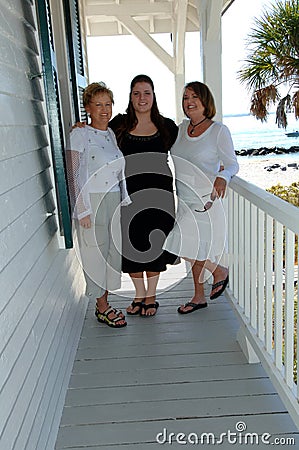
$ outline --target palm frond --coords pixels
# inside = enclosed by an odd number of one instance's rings
[[[269,106],[279,101],[276,121],[279,127],[285,127],[287,123],[286,112],[291,103],[289,97],[287,96],[280,100],[278,89],[280,85],[285,83],[291,86],[295,85],[299,86],[299,0],[277,0],[271,7],[264,11],[261,17],[255,19],[253,28],[247,38],[247,42],[248,54],[244,64],[238,72],[237,76],[241,83],[245,84],[249,91],[253,92],[251,100],[251,113],[264,122],[267,118]],[[293,97],[293,108],[295,111],[295,117],[299,119],[299,94]]]
[[[279,128],[284,128],[284,130],[287,126],[287,119],[286,110],[288,110],[291,106],[291,98],[289,94],[288,95],[281,99],[279,102],[276,112],[276,122]]]
[[[292,104],[294,108],[295,118],[298,119],[299,117],[299,91],[296,91],[292,98]]]
[[[250,111],[252,115],[263,122],[267,120],[269,107],[273,102],[273,104],[279,99],[279,95],[275,85],[271,85],[264,88],[255,91],[252,96],[251,100],[251,104]]]

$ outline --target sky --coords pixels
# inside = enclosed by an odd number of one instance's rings
[[[103,81],[112,89],[115,97],[114,114],[119,112],[124,113],[128,103],[130,82],[135,75],[142,73],[149,75],[153,79],[159,109],[162,114],[175,119],[174,79],[173,74],[160,62],[158,58],[137,39],[133,36],[117,36],[113,37],[89,37],[87,42],[90,82]],[[249,113],[250,95],[244,86],[237,80],[237,72],[241,68],[246,57],[246,38],[253,25],[254,18],[259,18],[266,7],[272,4],[276,0],[235,0],[222,18],[222,66],[223,88],[223,115]],[[200,49],[199,33],[187,33],[186,38],[185,56],[186,72],[186,82],[197,80],[201,81],[200,57],[196,56],[196,51]],[[163,34],[154,36],[158,43],[171,53],[170,34]]]

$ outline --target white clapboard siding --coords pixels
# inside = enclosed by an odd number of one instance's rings
[[[34,176],[38,176],[42,172],[50,166],[50,162],[47,150],[45,149],[40,149],[37,153],[37,151],[18,156],[1,162],[0,173],[0,194],[5,192],[15,187],[14,181],[17,177],[18,185],[19,185]]]
[[[68,359],[64,355],[76,349],[76,340],[67,342],[74,332],[74,320],[79,321],[76,317],[76,311],[72,306],[71,298],[76,290],[71,287],[77,282],[78,262],[74,259],[67,273],[61,269],[66,269],[70,261],[66,261],[62,251],[53,262],[49,274],[33,299],[23,320],[24,323],[20,332],[26,338],[25,342],[19,343],[20,336],[13,336],[14,343],[7,346],[7,354],[11,351],[10,347],[16,344],[22,347],[9,380],[19,387],[19,392],[12,394],[9,389],[3,391],[5,408],[13,411],[13,415],[5,427],[3,433],[3,438],[5,443],[6,434],[10,439],[16,425],[20,431],[19,442],[25,444],[30,435],[30,440],[34,439],[32,433],[38,440],[43,426],[49,428],[54,416],[50,416],[55,413],[55,408],[51,408],[49,415],[49,421],[46,421],[47,412],[51,402],[57,403],[59,397]],[[43,301],[37,312],[35,303],[36,297]],[[28,360],[28,354],[34,350],[34,358]],[[44,448],[46,447],[30,446],[27,448]],[[68,283],[64,279],[67,274]],[[58,391],[54,396],[56,388]]]
[[[47,195],[32,206],[22,215],[4,230],[0,235],[0,257],[1,267],[5,267],[17,254],[20,248],[28,242],[30,242],[31,239],[43,224],[45,220],[45,213],[41,214],[41,212],[44,208],[45,203],[50,203],[52,199],[52,193],[48,191]],[[22,233],[18,232],[22,229]]]
[[[32,123],[32,127],[27,127],[22,129],[22,133],[16,133],[14,127],[5,126],[1,126],[1,135],[3,138],[1,145],[0,161],[20,155],[23,155],[47,146],[48,143],[45,131],[45,129],[39,126],[35,126]]]
[[[6,192],[0,196],[0,212],[5,210],[5,214],[0,215],[0,232],[6,227],[8,223],[12,223],[16,220],[33,205],[47,194],[52,188],[52,181],[48,175],[44,174],[43,177],[37,177],[31,178],[20,185],[15,187],[14,189]]]
[[[0,415],[0,450],[35,450],[53,449],[55,442],[70,373],[86,309],[82,271],[74,250],[64,250],[59,248],[57,235],[60,233],[55,215],[56,205],[53,177],[51,152],[48,146],[47,129],[47,119],[45,112],[43,78],[30,79],[30,75],[41,72],[41,64],[34,2],[30,0],[0,0],[1,13],[0,18],[0,209]]]

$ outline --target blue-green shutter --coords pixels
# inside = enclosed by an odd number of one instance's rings
[[[48,0],[37,0],[37,7],[41,45],[41,55],[43,67],[45,92],[48,117],[50,142],[53,157],[55,181],[56,186],[59,220],[60,232],[64,237],[66,249],[73,247],[72,236],[72,226],[70,206],[67,184],[64,150],[64,139],[61,112],[57,71],[54,42],[53,40],[50,5]]]

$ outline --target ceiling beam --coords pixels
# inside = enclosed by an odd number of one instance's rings
[[[184,68],[185,40],[185,36],[187,16],[187,12],[188,0],[181,0],[177,1],[176,20],[175,46],[174,47],[175,51],[176,63],[176,73],[184,73]]]
[[[85,13],[86,17],[102,15],[100,16],[127,16],[129,11],[130,16],[145,15],[151,14],[155,15],[159,15],[164,14],[169,16],[172,12],[172,2],[153,3],[143,2],[137,2],[139,3],[129,5],[123,4],[116,4],[94,5],[86,5],[85,9]]]
[[[209,11],[207,29],[207,39],[214,39],[219,37],[218,35],[221,30],[218,23],[221,19],[222,8],[223,0],[212,0],[209,4]]]
[[[125,16],[116,17],[130,33],[134,35],[149,49],[165,64],[172,73],[174,73],[174,62],[172,56],[161,47],[150,35],[129,16]]]

